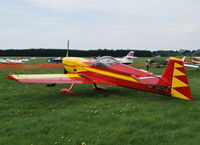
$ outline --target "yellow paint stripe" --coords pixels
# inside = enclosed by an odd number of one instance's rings
[[[43,79],[50,78],[65,77],[69,77],[67,78],[72,77],[79,77],[79,75],[75,74],[32,74],[30,75],[12,75],[14,78],[19,79],[40,79],[45,78]]]
[[[180,71],[176,69],[174,69],[173,76],[182,76],[187,75],[185,74]]]
[[[179,92],[172,88],[171,93],[172,96],[183,99],[187,100],[191,100]]]
[[[181,81],[175,77],[173,77],[172,84],[173,89],[175,87],[184,87],[189,86],[187,84]]]
[[[168,59],[178,61],[182,61],[182,59],[174,57],[171,57]]]
[[[179,68],[183,67],[183,66],[177,63],[176,62],[174,66],[175,68]]]
[[[127,76],[114,73],[110,72],[97,69],[87,67],[86,70],[96,73],[103,75],[104,75],[116,78],[129,81],[133,82],[140,83],[140,82],[131,77]]]

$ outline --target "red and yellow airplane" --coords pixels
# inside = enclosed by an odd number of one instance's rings
[[[179,98],[187,100],[191,100],[193,98],[191,92],[190,88],[182,60],[178,58],[172,58],[174,57],[169,58],[168,63],[162,75],[160,76],[155,75],[144,70],[140,70],[123,64],[113,58],[108,56],[104,56],[96,60],[90,60],[82,58],[74,57],[66,57],[61,61],[64,67],[67,72],[66,74],[41,74],[19,75],[11,75],[7,76],[9,79],[24,83],[36,83],[59,84],[71,84],[69,88],[60,90],[62,93],[75,94],[72,90],[75,84],[83,84],[94,83],[94,89],[104,89],[96,84],[104,84],[124,87],[136,89],[145,91]]]

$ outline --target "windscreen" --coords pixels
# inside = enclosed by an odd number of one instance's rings
[[[96,60],[93,64],[94,66],[103,67],[104,68],[112,66],[114,64],[120,63],[120,62],[113,58],[109,56],[103,56],[105,57],[101,57]]]

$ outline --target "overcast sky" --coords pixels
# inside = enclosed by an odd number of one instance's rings
[[[96,49],[100,48],[125,49],[167,50],[178,49],[195,49],[200,48],[200,0],[97,0],[17,0],[0,0],[0,49],[21,48],[65,48],[68,39],[69,39],[71,48],[78,49]]]

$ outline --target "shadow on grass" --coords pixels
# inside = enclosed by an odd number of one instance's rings
[[[149,102],[160,101],[158,102],[167,101],[172,101],[171,97],[141,91],[133,89],[119,87],[102,85],[103,87],[108,88],[104,91],[98,91],[92,90],[92,85],[76,85],[74,89],[72,90],[76,93],[75,95],[63,94],[60,93],[60,89],[69,87],[65,85],[58,85],[55,87],[46,87],[45,85],[29,84],[31,85],[26,86],[26,90],[25,90],[19,94],[17,94],[21,97],[19,98],[26,97],[25,101],[35,101],[40,103],[43,102],[47,102],[52,103],[64,101],[66,102],[69,101],[72,103],[71,101],[76,102],[81,102],[85,100],[88,100],[93,101],[105,99],[109,100],[128,101],[133,101],[138,102],[142,101],[145,102]]]

